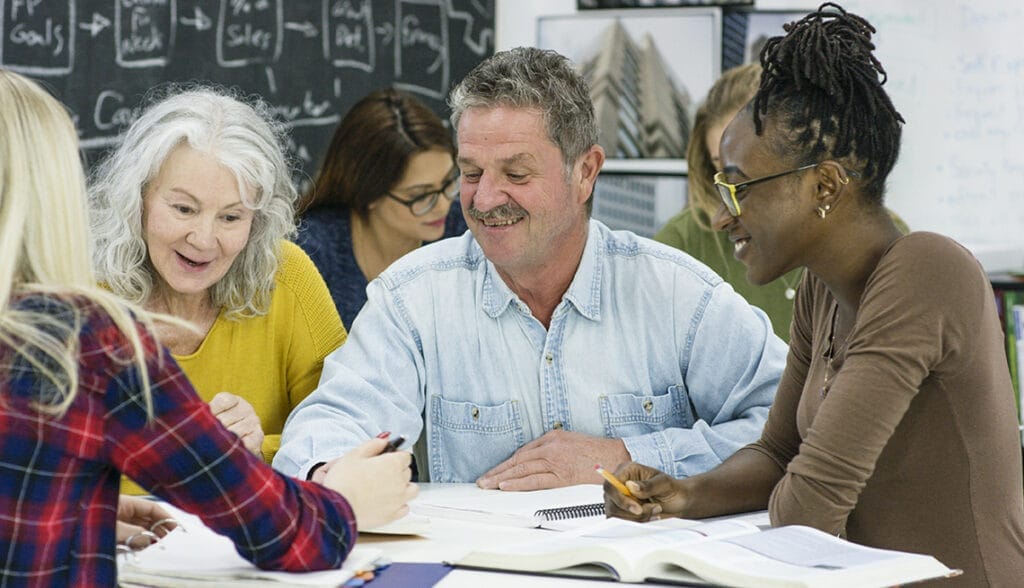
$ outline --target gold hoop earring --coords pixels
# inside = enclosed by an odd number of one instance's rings
[[[820,206],[816,209],[818,215],[821,219],[825,219],[826,216],[829,212],[831,207],[827,204]]]
[[[840,180],[841,184],[846,185],[848,185],[850,180],[849,176],[845,177]]]

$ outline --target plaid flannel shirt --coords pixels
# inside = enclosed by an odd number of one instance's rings
[[[13,307],[41,311],[57,319],[46,329],[62,340],[78,340],[79,394],[61,419],[37,411],[33,402],[54,400],[54,387],[26,359],[0,343],[0,586],[111,586],[116,584],[115,527],[120,475],[125,473],[157,496],[201,517],[209,527],[231,538],[240,554],[261,568],[300,571],[339,567],[357,538],[354,516],[346,499],[325,487],[278,474],[243,447],[238,437],[224,428],[197,395],[170,355],[143,332],[152,390],[153,418],[148,420],[139,371],[127,358],[127,341],[102,309],[80,300],[34,295],[14,300]]]

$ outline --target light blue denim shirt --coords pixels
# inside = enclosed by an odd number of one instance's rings
[[[304,477],[315,463],[328,461],[384,430],[416,439],[421,481],[471,482],[532,439],[559,428],[601,437],[622,438],[633,459],[681,477],[706,471],[760,435],[784,365],[786,345],[773,334],[767,315],[750,305],[716,274],[684,253],[628,232],[613,231],[592,219],[585,250],[574,278],[546,329],[500,277],[470,233],[420,248],[396,262],[368,286],[368,301],[352,325],[347,343],[326,358],[319,387],[290,414],[274,464],[283,473]]]

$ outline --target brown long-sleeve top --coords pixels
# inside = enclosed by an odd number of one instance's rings
[[[769,510],[773,525],[806,524],[866,545],[930,554],[948,566],[965,570],[962,576],[942,586],[1020,586],[1024,579],[1024,490],[1014,397],[1008,373],[1002,335],[990,284],[976,260],[957,243],[933,233],[913,233],[894,242],[868,280],[848,341],[836,341],[827,394],[822,395],[835,300],[822,282],[812,275],[805,277],[795,300],[795,316],[787,365],[761,439],[743,450],[761,451],[786,471],[770,497]]]

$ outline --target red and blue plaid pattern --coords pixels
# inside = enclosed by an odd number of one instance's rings
[[[222,427],[165,350],[159,349],[152,338],[143,334],[151,379],[154,419],[148,421],[137,368],[126,359],[128,343],[106,314],[92,304],[33,295],[14,302],[15,307],[43,312],[60,319],[47,328],[55,337],[78,341],[80,374],[77,397],[64,417],[55,418],[35,410],[33,402],[54,399],[53,387],[26,359],[0,343],[0,586],[111,586],[116,585],[115,526],[120,474],[125,473],[160,498],[201,517],[209,527],[231,538],[240,554],[261,568],[300,571],[339,567],[356,539],[355,519],[349,505],[340,495],[315,483],[299,481],[276,472],[244,448],[237,436]]]

